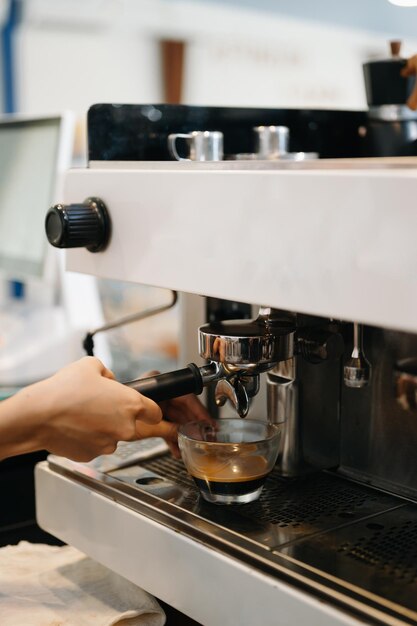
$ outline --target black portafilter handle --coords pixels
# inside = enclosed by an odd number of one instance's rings
[[[203,391],[204,384],[203,377],[198,366],[191,362],[187,367],[170,372],[131,381],[124,384],[156,402],[160,402],[192,393],[198,395]]]

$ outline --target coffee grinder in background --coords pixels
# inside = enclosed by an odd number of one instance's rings
[[[391,58],[368,61],[363,66],[367,101],[369,108],[368,114],[369,122],[366,131],[367,152],[374,156],[417,156],[417,111],[413,111],[405,104],[413,89],[416,77],[402,77],[401,70],[406,66],[406,60],[400,56],[401,41],[390,41]]]

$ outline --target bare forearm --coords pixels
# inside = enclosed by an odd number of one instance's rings
[[[41,432],[42,419],[41,414],[42,408],[39,404],[34,386],[30,386],[16,394],[16,395],[0,403],[0,460],[8,457],[31,452],[42,449]]]
[[[88,461],[100,454],[113,453],[118,441],[137,439],[136,422],[141,421],[150,424],[156,424],[161,420],[162,414],[160,408],[151,400],[142,396],[135,391],[115,381],[113,375],[99,360],[91,357],[84,358],[64,368],[49,378],[29,386],[0,404],[0,459],[41,449],[79,461]]]

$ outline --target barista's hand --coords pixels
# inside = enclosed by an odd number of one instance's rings
[[[112,373],[95,357],[85,357],[80,360],[64,368],[48,379],[27,387],[11,398],[1,403],[0,410],[0,430],[0,458],[29,451],[45,449],[55,454],[64,456],[77,461],[88,461],[101,454],[113,453],[119,440],[128,441],[138,438],[138,422],[155,424],[162,419],[161,409],[151,400],[131,389],[115,381]]]
[[[162,437],[168,445],[172,454],[176,459],[181,457],[178,445],[178,425],[164,420],[163,420],[157,424],[151,425],[140,422],[136,422],[136,439],[142,439],[150,437]]]
[[[153,426],[137,423],[137,431],[140,438],[159,436],[164,438],[167,442],[173,455],[177,458],[180,458],[180,454],[177,439],[178,424],[182,424],[191,421],[204,421],[215,424],[215,420],[211,418],[207,410],[196,395],[192,394],[188,394],[180,397],[158,403],[162,410],[164,418],[160,423]],[[159,375],[159,371],[154,370],[146,373],[142,377],[144,378]]]
[[[408,59],[406,66],[402,69],[401,74],[404,77],[408,77],[413,75],[417,75],[417,54]],[[413,90],[406,103],[410,109],[415,110],[417,109],[417,79]]]

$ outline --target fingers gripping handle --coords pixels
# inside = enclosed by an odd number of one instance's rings
[[[124,384],[156,402],[159,402],[192,393],[199,395],[203,389],[203,379],[199,369],[193,362],[185,368],[170,372],[128,382]]]

